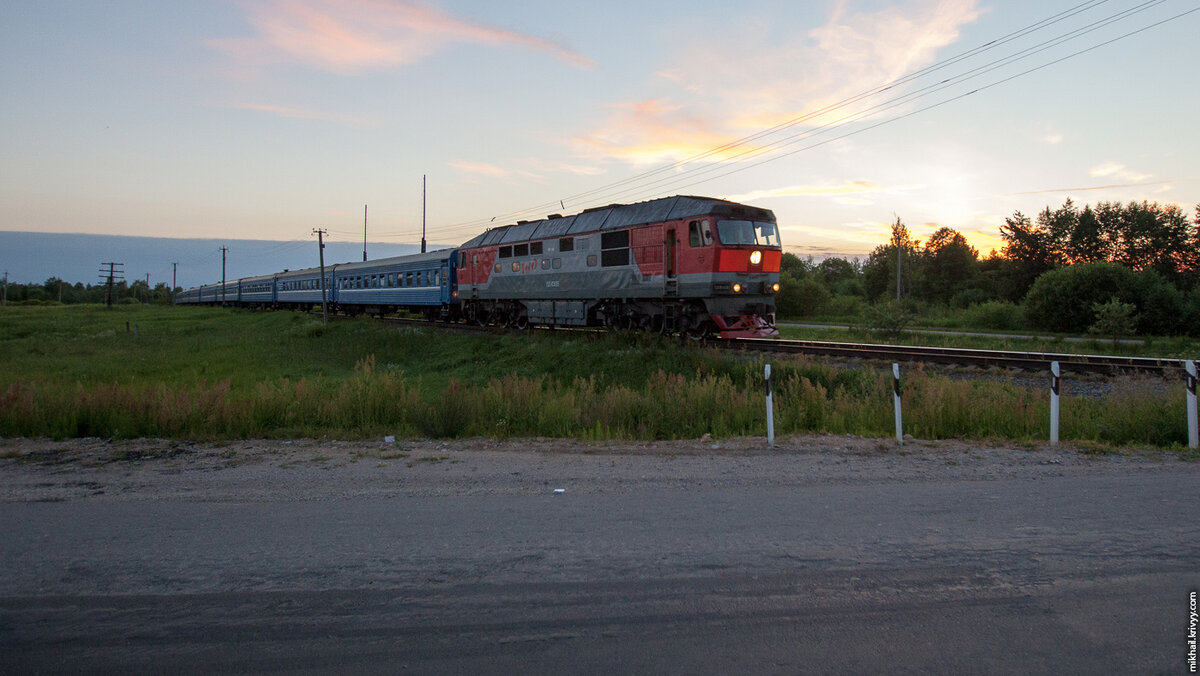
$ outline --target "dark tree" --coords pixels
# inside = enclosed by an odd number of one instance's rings
[[[933,233],[927,241],[921,261],[924,268],[921,275],[925,298],[942,302],[947,302],[956,294],[966,289],[974,280],[978,273],[978,251],[970,245],[962,234],[948,227],[942,227]]]

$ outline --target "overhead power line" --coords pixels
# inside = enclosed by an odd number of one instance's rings
[[[437,228],[442,238],[461,230],[509,224],[510,219],[541,215],[570,201],[574,211],[611,202],[653,198],[731,175],[934,109],[1179,19],[1200,10],[1196,7],[936,102],[884,120],[790,150],[786,149],[863,120],[895,109],[1027,59],[1130,18],[1140,13],[1163,4],[1169,0],[1149,0],[954,75],[861,109],[853,109],[854,105],[929,76],[1105,4],[1108,0],[1085,2],[949,58],[769,128],[666,165],[558,200],[489,218],[462,222]],[[835,120],[779,138],[782,132],[839,112],[845,113]],[[692,168],[686,167],[718,157],[723,159]],[[728,160],[736,160],[737,164],[731,167]]]

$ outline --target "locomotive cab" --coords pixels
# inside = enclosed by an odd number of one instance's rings
[[[764,214],[760,218],[718,217],[706,233],[705,222],[701,224],[699,235],[702,241],[706,236],[713,237],[714,259],[712,263],[712,294],[706,301],[710,317],[722,337],[759,337],[776,335],[774,295],[778,292],[782,251],[778,225]]]

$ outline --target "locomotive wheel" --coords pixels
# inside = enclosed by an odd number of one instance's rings
[[[472,305],[469,312],[469,320],[482,327],[487,325],[487,312],[478,305]]]
[[[513,320],[512,325],[514,329],[520,330],[524,330],[528,329],[529,325],[528,317],[525,315],[519,315]]]
[[[611,328],[615,331],[621,332],[630,330],[635,327],[635,322],[633,318],[626,314],[623,313],[613,317],[612,318]]]
[[[707,328],[704,321],[696,322],[690,319],[685,319],[682,324],[680,334],[684,338],[689,341],[696,342],[700,342],[704,341],[707,335]]]

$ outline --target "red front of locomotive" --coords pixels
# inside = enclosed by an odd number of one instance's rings
[[[723,337],[764,337],[778,335],[775,325],[775,295],[778,291],[782,251],[778,228],[771,211],[738,205],[735,209],[716,211],[712,216],[688,222],[686,235],[679,237],[677,243],[682,295],[700,296],[717,333]]]

